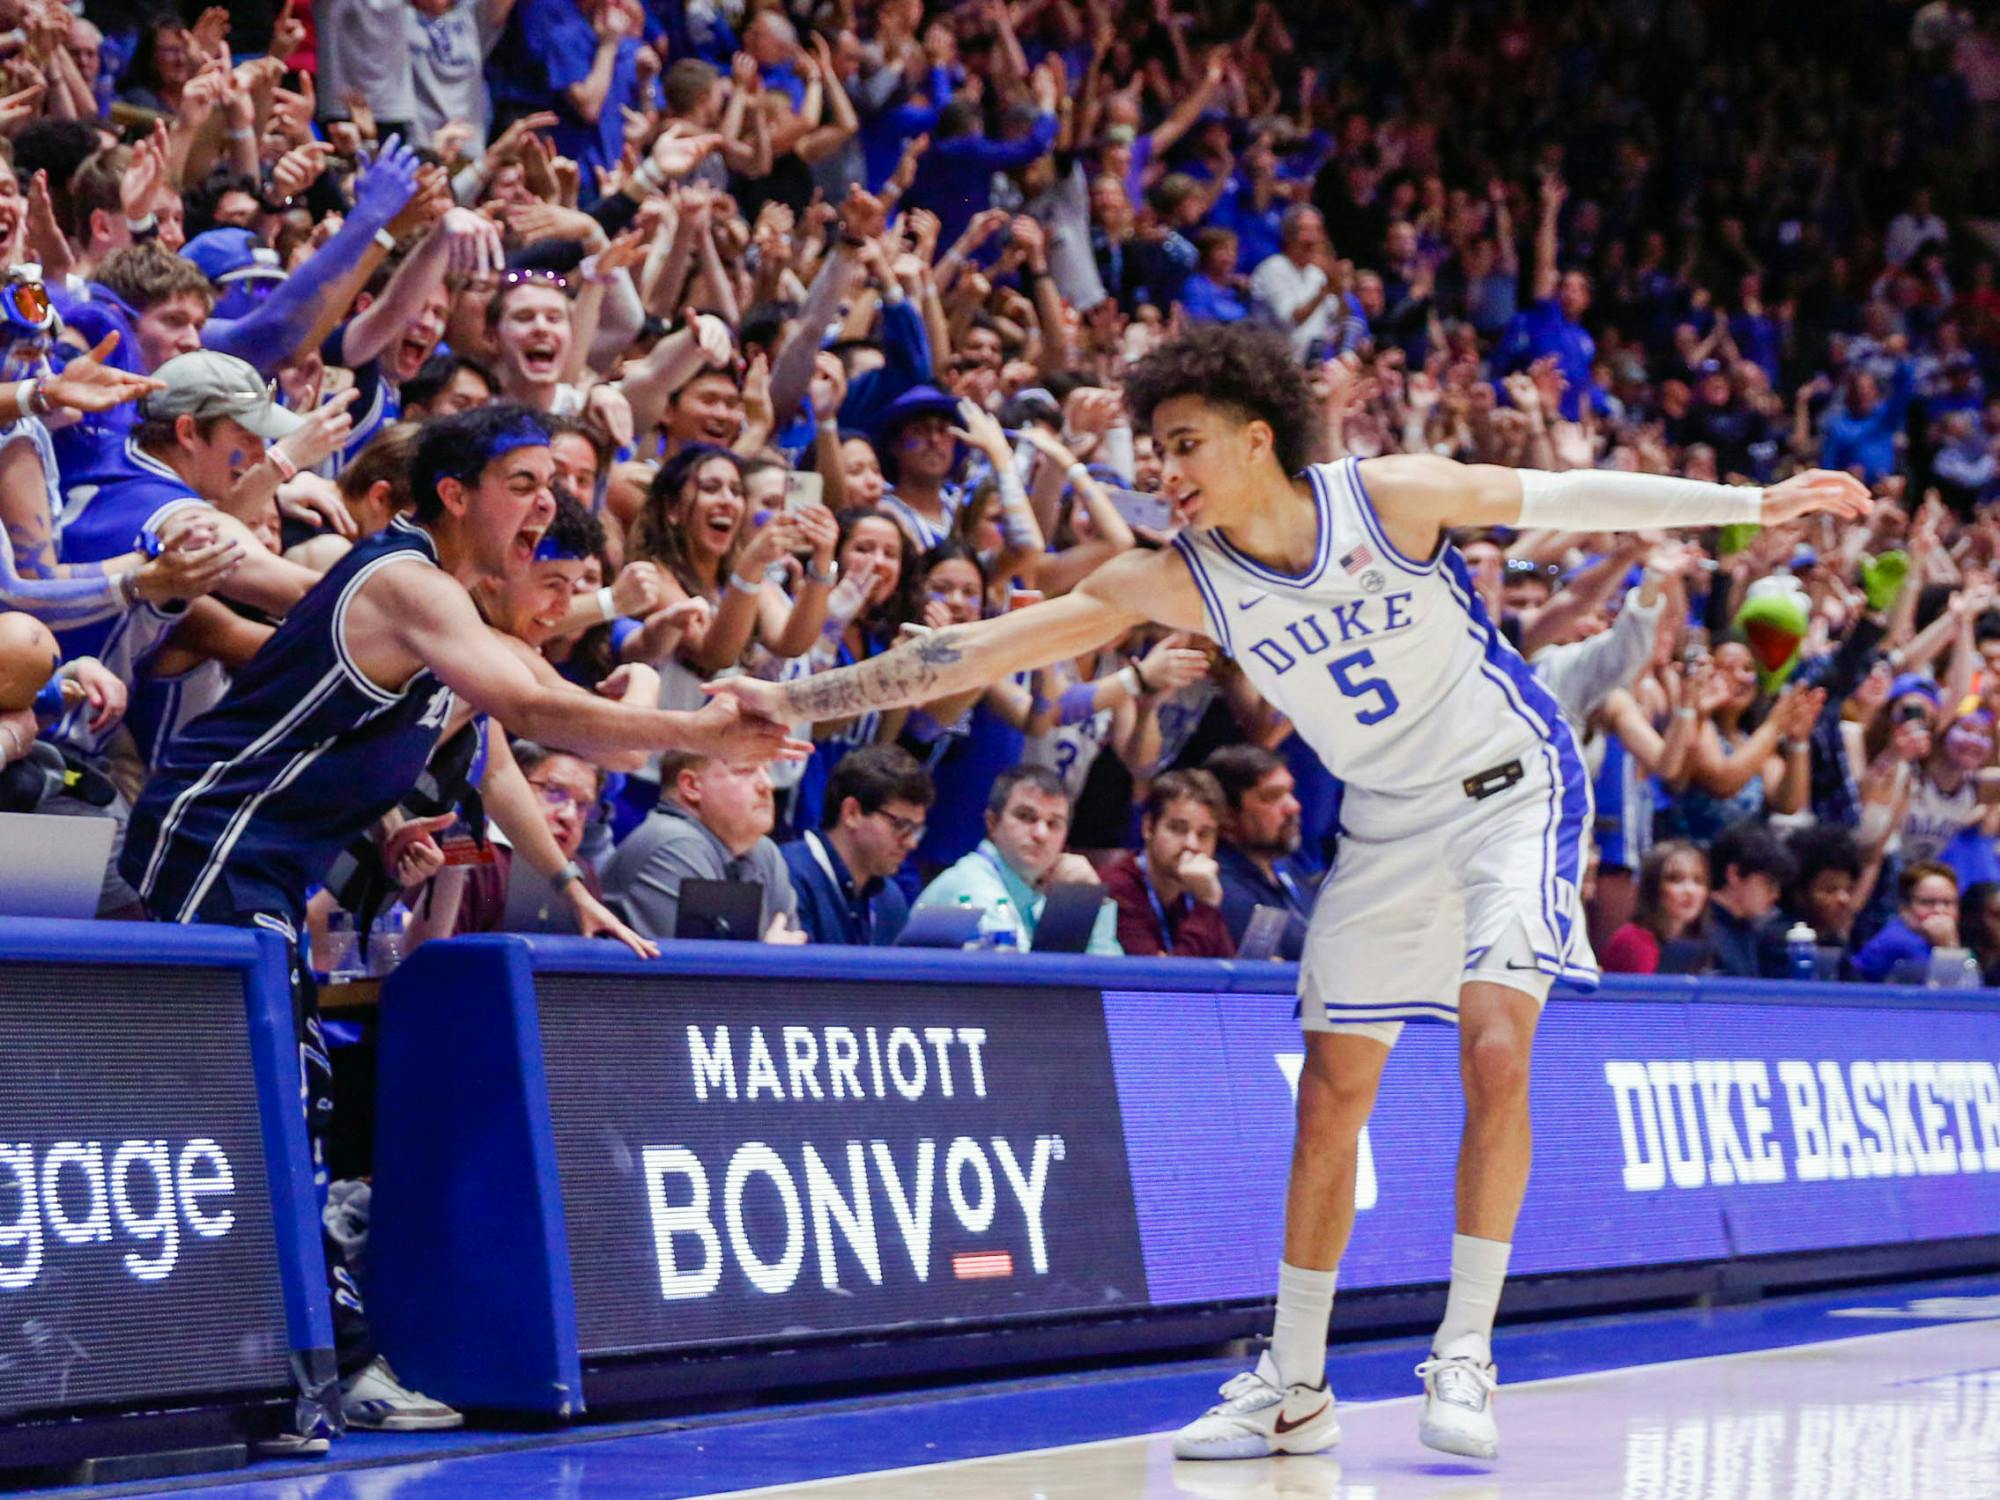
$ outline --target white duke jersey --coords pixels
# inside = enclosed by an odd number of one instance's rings
[[[1305,572],[1292,576],[1247,557],[1218,532],[1181,531],[1174,540],[1198,587],[1209,631],[1269,703],[1286,715],[1332,774],[1361,790],[1397,796],[1442,787],[1514,761],[1556,755],[1572,787],[1584,784],[1574,740],[1553,697],[1486,616],[1461,557],[1448,543],[1427,563],[1405,557],[1390,545],[1359,473],[1359,460],[1350,459],[1306,470],[1318,522],[1318,550]]]

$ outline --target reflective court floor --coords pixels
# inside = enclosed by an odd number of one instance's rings
[[[1498,1338],[1502,1458],[1491,1464],[1452,1459],[1417,1444],[1414,1366],[1425,1350],[1418,1340],[1339,1345],[1330,1366],[1343,1414],[1344,1441],[1328,1455],[1223,1465],[1174,1462],[1165,1434],[1206,1405],[1216,1384],[1240,1366],[1210,1362],[1125,1369],[553,1434],[464,1433],[449,1440],[365,1436],[339,1444],[333,1466],[252,1469],[193,1490],[215,1500],[463,1500],[492,1495],[597,1500],[735,1495],[862,1500],[1170,1500],[1824,1500],[1993,1500],[2000,1495],[2000,1279],[1819,1294],[1707,1311],[1675,1311],[1502,1328]],[[161,1493],[157,1488],[121,1487],[75,1494]]]

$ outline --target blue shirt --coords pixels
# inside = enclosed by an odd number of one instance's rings
[[[1892,919],[1853,956],[1853,968],[1862,979],[1869,982],[1886,982],[1901,965],[1914,962],[1928,967],[1933,946],[1923,934],[1913,929],[1898,915]]]
[[[874,877],[857,891],[852,876],[834,845],[820,833],[808,831],[798,840],[782,845],[779,851],[789,869],[796,898],[798,922],[813,943],[884,947],[893,944],[907,921],[909,906],[902,889],[893,882]]]
[[[1914,370],[1909,360],[1898,363],[1889,394],[1867,413],[1859,416],[1839,411],[1828,417],[1823,434],[1820,461],[1824,468],[1838,470],[1859,467],[1866,481],[1873,484],[1896,467],[1895,439],[1902,430],[1914,383]]]
[[[1233,941],[1239,944],[1257,906],[1272,906],[1286,912],[1286,924],[1275,956],[1288,962],[1300,959],[1320,875],[1292,854],[1274,861],[1274,878],[1267,878],[1261,868],[1235,844],[1219,841],[1215,852],[1223,893],[1221,913]]]
[[[1249,316],[1249,309],[1235,288],[1212,280],[1204,274],[1197,273],[1186,280],[1181,289],[1180,300],[1188,318],[1197,322],[1233,323]]]
[[[1580,421],[1584,399],[1600,407],[1603,393],[1595,385],[1592,374],[1595,350],[1594,339],[1582,326],[1565,316],[1556,297],[1537,300],[1511,322],[1497,352],[1496,365],[1499,374],[1526,369],[1545,356],[1554,355],[1567,383],[1561,398],[1561,413],[1565,420]]]
[[[559,119],[550,136],[560,153],[580,163],[585,183],[595,181],[591,167],[613,168],[623,155],[623,107],[637,104],[636,55],[641,42],[629,36],[619,42],[611,81],[595,124],[585,119],[570,102],[566,91],[589,76],[599,43],[595,27],[574,0],[519,0],[487,67],[496,110],[510,105],[523,110],[553,109]]]
[[[1047,152],[1055,140],[1059,122],[1053,113],[1038,114],[1027,137],[1001,142],[973,132],[943,140],[934,139],[921,160],[905,202],[908,207],[929,209],[940,219],[939,244],[949,245],[959,237],[975,214],[989,206],[994,173],[1022,168]]]

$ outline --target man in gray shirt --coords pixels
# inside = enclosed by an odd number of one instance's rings
[[[650,937],[669,941],[675,934],[682,883],[689,879],[749,881],[763,888],[759,931],[768,942],[803,943],[807,938],[796,922],[796,898],[784,860],[769,836],[776,817],[772,784],[763,764],[733,764],[686,752],[665,755],[661,767],[662,802],[614,852],[603,874],[607,898],[624,911],[633,928]]]

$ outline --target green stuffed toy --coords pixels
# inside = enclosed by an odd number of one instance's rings
[[[1811,619],[1811,603],[1798,578],[1781,573],[1752,582],[1746,600],[1734,617],[1734,628],[1744,636],[1757,663],[1763,689],[1768,693],[1782,686],[1796,666]]]

